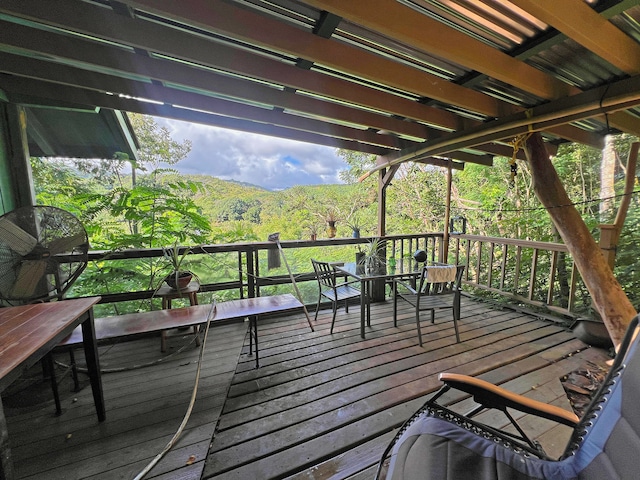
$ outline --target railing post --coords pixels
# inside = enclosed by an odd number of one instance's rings
[[[255,279],[258,273],[256,269],[257,259],[254,259],[254,255],[257,255],[257,251],[252,251],[246,252],[247,262],[247,281],[248,297],[252,298],[256,297],[256,284]]]

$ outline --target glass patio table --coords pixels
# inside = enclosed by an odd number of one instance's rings
[[[354,262],[346,263],[332,263],[332,265],[337,272],[359,280],[361,285],[360,308],[361,319],[360,332],[363,339],[365,338],[365,317],[367,326],[371,327],[370,320],[370,296],[371,286],[374,281],[379,280],[386,282],[395,278],[405,278],[415,281],[420,275],[424,263],[418,262],[412,258],[403,258],[393,263],[388,261],[384,264],[378,265],[377,268],[371,269]]]

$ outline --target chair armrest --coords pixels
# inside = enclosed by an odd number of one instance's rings
[[[354,280],[352,280],[339,283],[336,283],[335,287],[338,288],[338,287],[347,286],[354,284],[358,284],[358,286],[360,285],[361,281],[356,279]]]
[[[398,285],[402,286],[408,290],[411,294],[415,295],[417,294],[417,290],[407,283],[401,279],[397,278],[393,278],[394,287],[394,291],[398,292],[399,294],[398,289],[397,290]]]
[[[452,373],[441,373],[439,377],[442,382],[453,388],[471,394],[476,402],[488,408],[503,410],[507,407],[554,421],[574,428],[579,422],[579,418],[572,412],[516,394],[486,381],[465,375]]]

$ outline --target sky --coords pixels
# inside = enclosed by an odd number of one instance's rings
[[[174,141],[192,140],[192,149],[188,156],[172,167],[185,174],[207,174],[225,180],[232,180],[254,184],[270,190],[284,189],[297,185],[310,185],[342,183],[338,177],[339,172],[348,166],[337,154],[334,148],[238,131],[155,117],[155,121],[160,125],[168,128]]]

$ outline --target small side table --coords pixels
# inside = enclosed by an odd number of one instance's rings
[[[178,290],[170,287],[165,283],[156,291],[156,296],[162,298],[162,309],[172,309],[172,300],[179,298],[188,298],[191,306],[198,305],[197,294],[200,289],[200,283],[196,280],[192,280],[186,287]],[[161,351],[166,352],[166,331],[161,331]],[[200,346],[199,331],[198,326],[193,326],[194,332],[196,339],[196,344]]]

